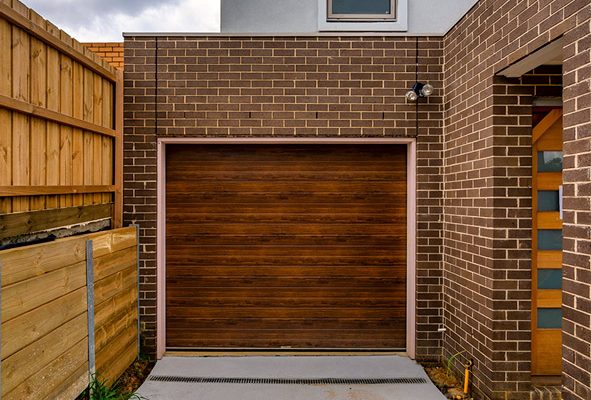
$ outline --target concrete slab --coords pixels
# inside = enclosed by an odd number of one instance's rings
[[[422,367],[410,359],[400,356],[319,356],[291,357],[281,356],[279,357],[165,357],[156,364],[150,376],[226,378],[288,378],[292,379],[323,378],[425,378],[427,383],[360,385],[308,385],[262,384],[202,383],[166,382],[152,381],[149,377],[136,394],[150,400],[187,400],[191,399],[208,400],[404,400],[412,399],[429,400],[441,400],[446,399],[430,381]]]

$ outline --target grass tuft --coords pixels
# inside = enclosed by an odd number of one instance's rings
[[[148,400],[138,395],[128,392],[119,386],[117,385],[112,386],[107,385],[105,380],[101,380],[99,376],[93,375],[91,378],[90,384],[83,394],[77,399],[82,400]]]

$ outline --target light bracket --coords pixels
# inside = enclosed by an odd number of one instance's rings
[[[434,91],[434,87],[428,83],[417,82],[412,86],[411,90],[406,93],[406,98],[410,101],[417,101],[421,97],[427,97],[431,95]]]

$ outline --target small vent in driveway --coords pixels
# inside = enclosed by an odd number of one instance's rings
[[[239,378],[225,377],[227,378],[217,377],[192,377],[170,376],[150,376],[149,381],[188,383],[214,383],[237,384],[258,384],[281,385],[361,385],[402,384],[423,384],[427,383],[426,379],[418,377],[414,378],[249,378],[245,377]]]

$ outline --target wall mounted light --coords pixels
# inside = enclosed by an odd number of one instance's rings
[[[427,83],[416,82],[413,86],[411,90],[406,93],[405,97],[410,101],[417,101],[421,97],[426,97],[430,96],[433,92],[434,88],[431,84]]]

